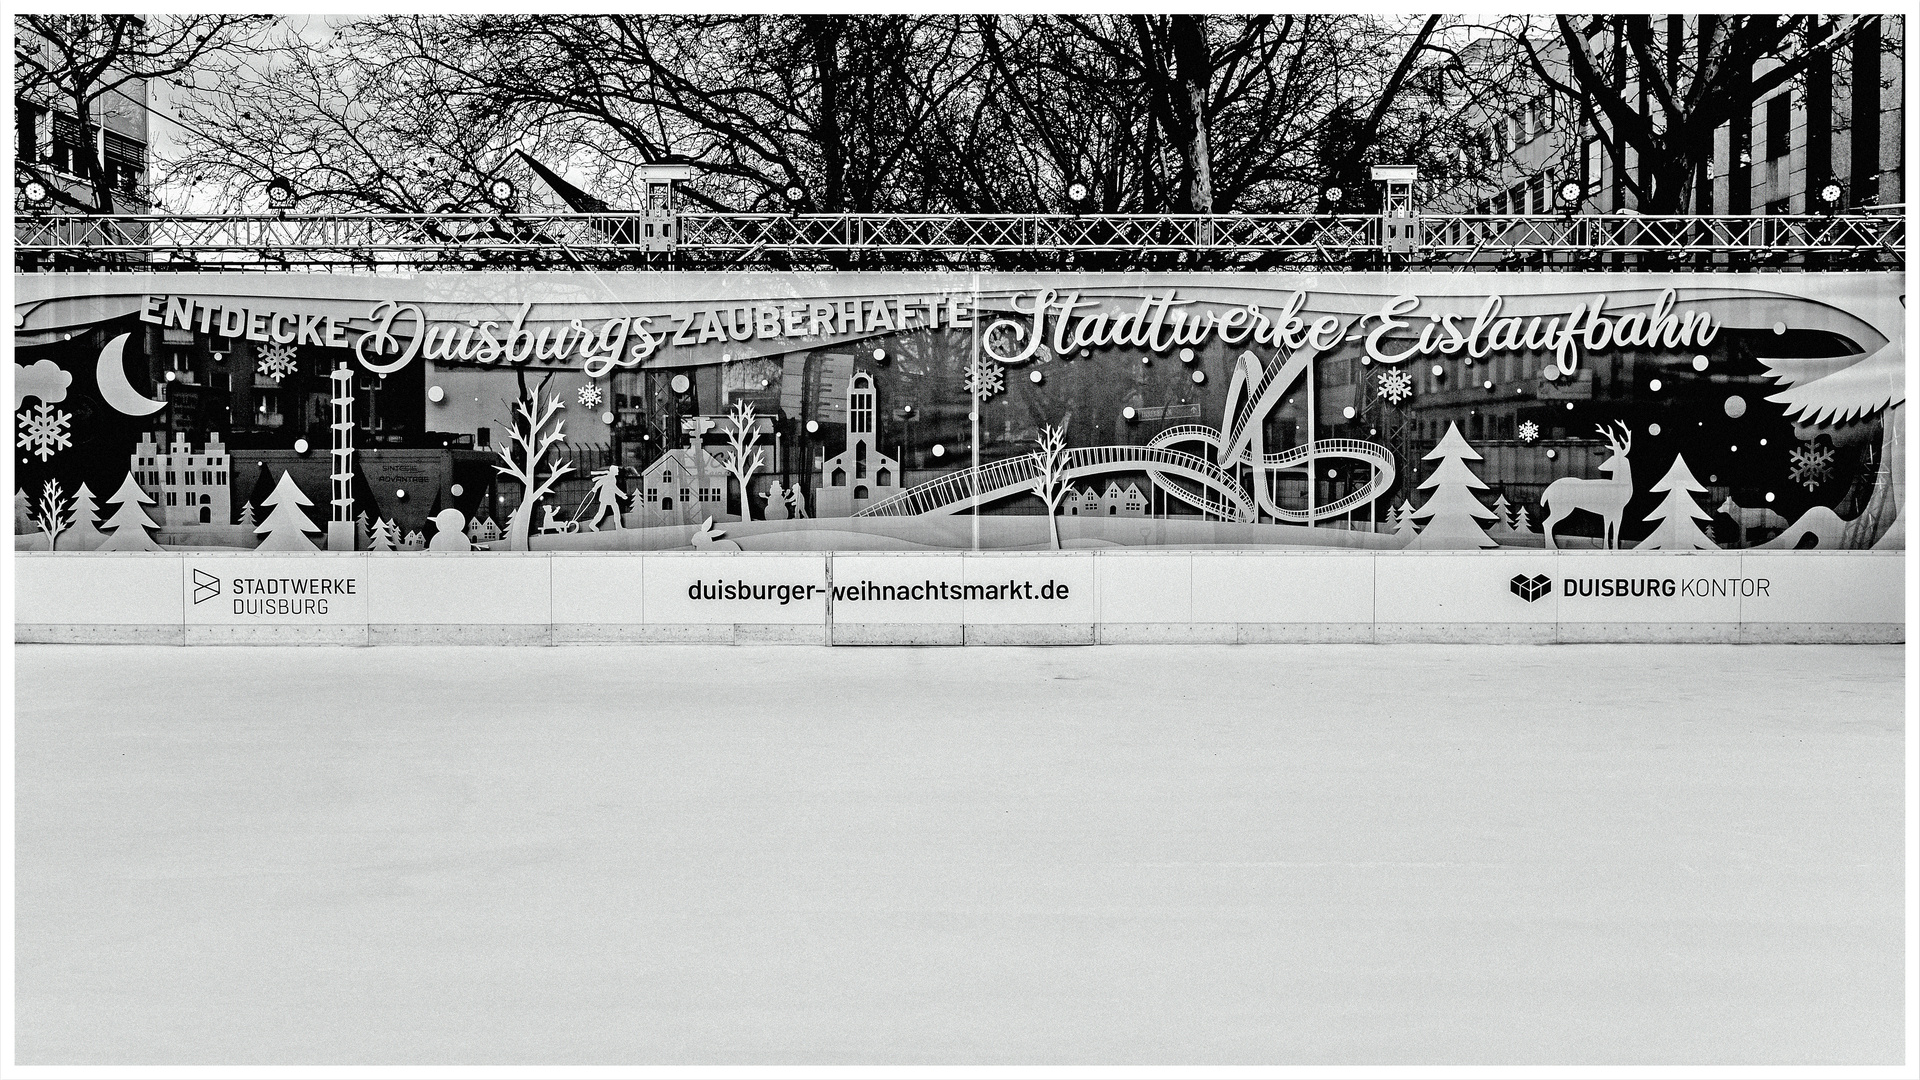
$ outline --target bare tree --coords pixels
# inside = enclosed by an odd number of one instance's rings
[[[1684,213],[1701,186],[1696,179],[1712,156],[1715,130],[1750,111],[1755,103],[1777,88],[1803,76],[1812,64],[1844,45],[1881,16],[1765,15],[1702,14],[1689,19],[1638,15],[1597,16],[1589,19],[1555,15],[1549,35],[1531,18],[1510,19],[1503,28],[1528,61],[1532,76],[1579,105],[1584,128],[1591,130],[1614,163],[1616,174],[1644,213]],[[1612,47],[1596,50],[1587,29],[1607,29],[1603,42]]]
[[[1066,476],[1069,460],[1066,445],[1067,422],[1063,421],[1058,427],[1050,425],[1043,427],[1037,441],[1038,449],[1029,455],[1038,472],[1029,490],[1040,498],[1046,507],[1053,549],[1058,550],[1062,547],[1057,520],[1060,507],[1068,491]]]
[[[752,520],[750,488],[751,477],[765,466],[764,452],[756,449],[759,439],[753,403],[743,400],[735,402],[728,417],[729,426],[725,434],[731,449],[721,451],[717,455],[722,465],[736,480],[739,487],[743,520]]]
[[[685,192],[692,204],[731,209],[901,210],[917,146],[978,62],[963,57],[961,22],[950,16],[766,16],[758,15],[560,16],[477,15],[473,16],[384,16],[343,23],[325,50],[290,40],[276,67],[235,82],[197,111],[190,174],[206,178],[244,162],[253,171],[272,160],[323,202],[416,209],[476,196],[487,180],[504,172],[539,190],[511,153],[517,148],[584,175],[608,204],[638,205],[637,165],[677,158],[698,164],[703,180]]]
[[[115,208],[114,180],[102,160],[97,113],[112,110],[138,110],[146,108],[144,82],[192,71],[211,74],[230,67],[230,54],[271,21],[270,17],[238,15],[37,14],[15,17],[15,97],[69,113],[79,129],[70,170],[88,182],[91,201],[81,200],[48,183],[55,200],[72,209],[111,214]],[[49,180],[41,163],[22,160],[19,167],[43,181]]]
[[[1329,169],[1359,170],[1369,156],[1415,153],[1448,115],[1411,93],[1445,57],[1437,21],[1357,15],[1143,15],[1139,16],[723,15],[648,16],[385,16],[341,21],[326,40],[289,33],[269,58],[184,106],[189,151],[168,176],[216,202],[234,199],[274,172],[291,176],[316,207],[416,211],[477,205],[488,179],[514,178],[529,208],[560,208],[514,151],[521,150],[580,180],[610,206],[637,205],[637,165],[677,158],[697,164],[700,179],[685,191],[690,205],[732,210],[1029,212],[1062,210],[1072,180],[1088,183],[1094,210],[1109,212],[1300,210],[1330,181]]]
[[[550,492],[562,475],[573,470],[570,462],[556,464],[540,479],[547,453],[563,439],[563,425],[555,419],[563,404],[559,396],[554,394],[543,406],[537,392],[522,395],[515,403],[509,443],[495,448],[504,463],[495,467],[496,471],[520,482],[523,487],[523,498],[509,517],[508,550],[528,551],[531,520],[535,505]]]

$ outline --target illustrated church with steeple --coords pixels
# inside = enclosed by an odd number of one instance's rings
[[[815,492],[816,516],[821,518],[848,517],[864,507],[899,493],[901,480],[898,461],[880,452],[876,444],[877,393],[870,375],[860,371],[849,380],[847,394],[846,447],[841,453],[823,461]]]

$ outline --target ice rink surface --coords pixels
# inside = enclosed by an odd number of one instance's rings
[[[25,1064],[620,1064],[1899,1063],[1902,1047],[1902,656],[1897,646],[1404,646],[869,650],[780,647],[17,648],[18,1057]]]

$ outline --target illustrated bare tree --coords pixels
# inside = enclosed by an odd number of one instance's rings
[[[1780,87],[1805,75],[1813,64],[1877,24],[1881,16],[1771,15],[1702,14],[1694,17],[1645,15],[1555,16],[1548,28],[1529,16],[1506,20],[1501,28],[1526,58],[1533,76],[1579,107],[1582,130],[1592,132],[1613,163],[1615,173],[1643,212],[1661,214],[1685,213],[1706,187],[1701,181],[1713,153],[1717,128],[1748,115],[1754,104]]]
[[[724,432],[730,447],[717,455],[722,465],[736,480],[740,492],[742,519],[752,520],[751,498],[749,487],[752,476],[766,466],[764,452],[756,449],[759,439],[754,406],[750,401],[741,400],[735,402],[728,416],[728,429]]]
[[[67,508],[64,494],[57,480],[50,479],[45,482],[41,496],[31,515],[31,520],[46,533],[48,551],[54,550],[56,537],[72,523],[65,515]]]
[[[48,164],[87,180],[90,198],[80,199],[50,182],[46,185],[57,203],[74,210],[114,213],[117,177],[106,168],[100,151],[99,122],[101,114],[144,110],[143,82],[187,74],[216,83],[233,68],[236,54],[273,20],[269,16],[227,15],[34,14],[15,17],[15,100],[50,109],[74,127],[72,141],[60,139],[60,151],[71,159],[56,163],[40,161],[35,147],[18,159],[18,168],[46,182]]]
[[[1048,425],[1043,427],[1037,441],[1038,449],[1030,455],[1037,471],[1030,489],[1046,506],[1052,546],[1056,551],[1062,547],[1057,520],[1060,508],[1069,491],[1066,475],[1069,459],[1066,447],[1066,434],[1067,422],[1063,421],[1059,426]]]
[[[521,395],[514,405],[508,443],[495,448],[503,463],[494,466],[497,472],[518,481],[523,486],[523,498],[510,516],[507,537],[509,550],[528,551],[531,521],[536,504],[550,492],[561,477],[574,469],[570,461],[547,466],[545,459],[554,446],[564,441],[563,426],[556,416],[565,405],[557,394],[542,402],[538,391]]]

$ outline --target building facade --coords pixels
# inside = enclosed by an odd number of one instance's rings
[[[1866,20],[1851,38],[1833,49],[1820,48],[1820,39],[1837,30],[1841,16],[1820,17],[1801,47],[1818,49],[1806,71],[1756,96],[1750,107],[1714,131],[1711,157],[1693,179],[1688,212],[1720,215],[1792,215],[1899,205],[1904,191],[1904,19],[1893,15]],[[1644,209],[1628,177],[1646,182],[1647,164],[1631,146],[1612,154],[1589,109],[1550,86],[1504,42],[1488,39],[1472,46],[1469,62],[1504,76],[1504,90],[1464,104],[1465,136],[1460,146],[1440,150],[1449,177],[1426,184],[1429,207],[1446,212],[1492,214],[1609,213]],[[1658,122],[1660,107],[1655,89],[1645,85],[1629,55],[1622,16],[1595,16],[1583,26],[1588,52],[1622,75],[1615,84],[1639,113]],[[1698,51],[1699,15],[1655,16],[1668,64],[1675,67]],[[1554,30],[1535,40],[1542,66],[1563,84],[1578,85],[1570,73],[1567,49]],[[1580,183],[1585,193],[1577,205],[1562,204],[1556,190],[1569,179]],[[1842,199],[1831,208],[1819,195],[1829,183],[1839,185]],[[1750,74],[1761,79],[1778,64],[1763,60]]]
[[[152,210],[149,169],[148,84],[137,77],[102,94],[91,103],[90,133],[74,112],[75,105],[32,90],[15,95],[15,145],[17,169],[46,183],[56,192],[56,208],[100,210],[92,178],[93,161],[99,162],[112,193],[113,210],[120,213],[147,213]],[[18,57],[40,58],[53,65],[52,47],[16,21],[15,50]]]

